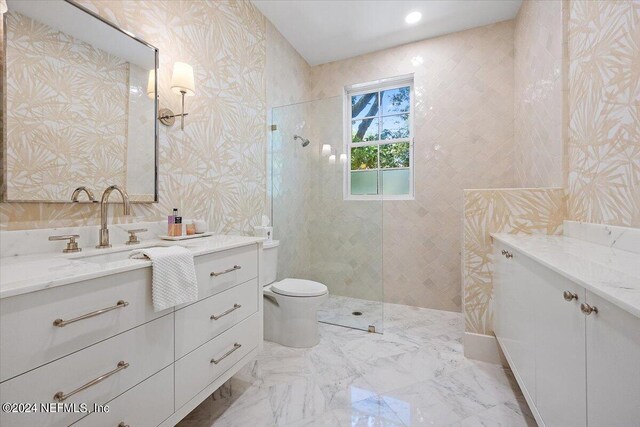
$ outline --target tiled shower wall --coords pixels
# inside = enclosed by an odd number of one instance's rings
[[[346,85],[413,73],[415,93],[415,201],[385,201],[383,209],[383,261],[385,301],[431,308],[461,311],[461,281],[460,264],[462,200],[461,189],[477,187],[511,187],[515,185],[513,162],[513,20],[419,42],[311,68],[312,99],[341,96]]]
[[[330,293],[334,294],[378,301],[382,301],[382,203],[378,201],[344,201],[342,188],[344,169],[340,161],[330,162],[328,156],[321,154],[322,144],[330,144],[336,149],[335,154],[338,159],[341,152],[343,128],[341,117],[343,98],[339,96],[315,101],[280,107],[273,110],[273,118],[279,129],[272,134],[273,148],[273,213],[274,235],[280,242],[278,269],[278,278],[295,277],[319,281],[328,286]],[[296,134],[310,140],[309,146],[302,147],[301,142],[292,138]]]
[[[514,103],[515,167],[518,187],[563,187],[565,181],[563,172],[565,119],[563,84],[566,71],[563,62],[564,39],[563,34],[563,0],[530,1],[523,2],[515,21],[515,36],[514,40],[515,54],[514,70],[515,74]]]

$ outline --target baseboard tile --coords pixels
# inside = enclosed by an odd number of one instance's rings
[[[496,338],[492,335],[487,335],[465,332],[463,344],[464,344],[464,354],[467,358],[495,364],[499,364],[505,367],[508,367],[508,363],[500,348]]]

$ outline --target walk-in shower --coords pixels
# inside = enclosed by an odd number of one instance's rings
[[[335,160],[345,158],[343,131],[343,101],[341,96],[275,108],[272,111],[272,125],[270,156],[271,215],[275,239],[279,240],[278,281],[286,277],[312,280],[325,284],[331,296],[318,313],[319,321],[371,331],[382,332],[383,289],[382,270],[382,200],[345,200],[343,193],[345,174],[351,170],[346,162]]]

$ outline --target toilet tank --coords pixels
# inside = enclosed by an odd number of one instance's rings
[[[273,240],[271,241],[265,241],[263,244],[264,254],[263,252],[264,264],[264,269],[265,279],[264,284],[268,285],[276,281],[277,275],[278,253],[279,240]]]

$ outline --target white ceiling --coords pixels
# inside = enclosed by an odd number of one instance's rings
[[[347,58],[411,42],[481,26],[514,18],[523,0],[432,0],[414,1],[392,0],[252,0],[258,8],[306,60],[311,66]],[[410,25],[406,24],[404,18],[411,11],[420,11],[423,19],[416,24]]]

